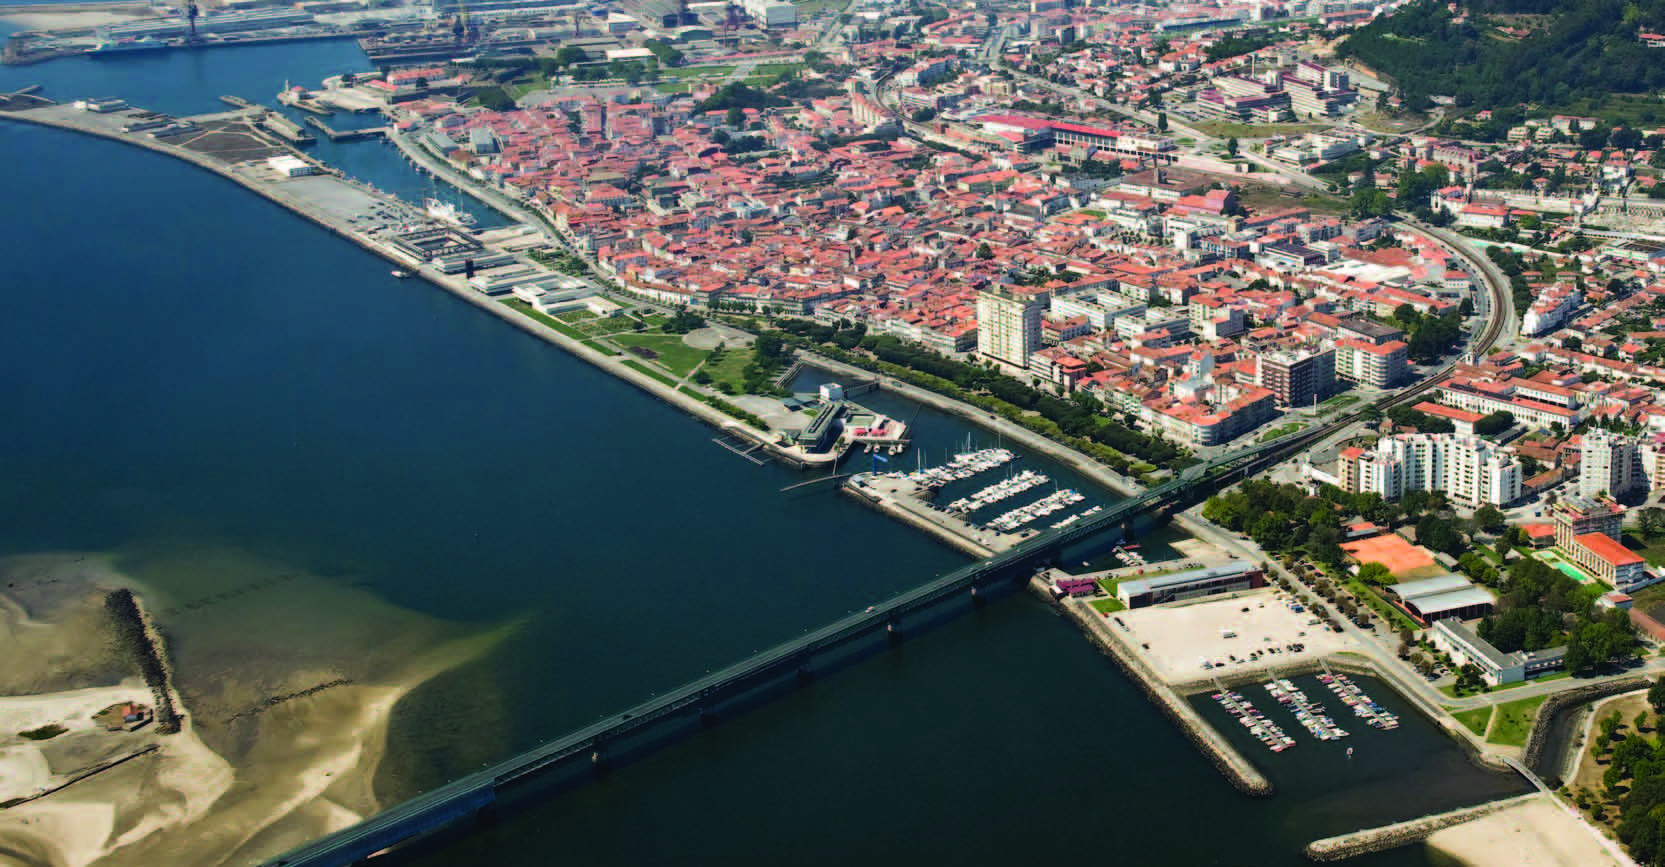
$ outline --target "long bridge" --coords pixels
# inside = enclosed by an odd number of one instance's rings
[[[1063,529],[1047,531],[990,558],[974,563],[719,671],[477,773],[393,807],[353,827],[325,837],[270,862],[267,867],[343,867],[413,837],[490,810],[502,787],[563,766],[588,769],[607,766],[610,749],[671,720],[713,721],[719,707],[783,681],[811,676],[816,662],[878,634],[899,637],[903,621],[956,599],[985,599],[989,591],[1020,584],[1069,545],[1130,523],[1142,515],[1183,501],[1228,479],[1283,457],[1305,446],[1320,430],[1237,451],[1191,467],[1169,481]]]
[[[1419,399],[1452,369],[1449,363],[1418,383],[1364,405],[1325,424],[1227,454],[1183,470],[1176,477],[1071,526],[1044,532],[1000,553],[946,575],[593,724],[384,811],[355,826],[321,838],[268,863],[265,867],[344,867],[423,834],[492,814],[505,787],[566,771],[592,772],[609,766],[611,750],[623,753],[657,730],[662,744],[678,722],[695,731],[716,719],[719,713],[773,685],[788,684],[813,676],[815,664],[881,634],[899,640],[904,620],[967,598],[982,600],[992,590],[1015,587],[1069,546],[1126,526],[1142,516],[1189,501],[1304,450],[1375,412]],[[1504,318],[1513,315],[1503,282],[1485,268],[1489,263],[1460,247],[1480,267],[1492,296],[1489,322],[1468,348],[1482,353],[1498,339]]]

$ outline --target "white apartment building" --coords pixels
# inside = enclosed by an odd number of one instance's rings
[[[1512,455],[1480,437],[1453,434],[1409,434],[1381,438],[1371,449],[1354,454],[1344,451],[1341,460],[1354,466],[1338,468],[1340,477],[1353,480],[1356,491],[1379,494],[1389,500],[1395,500],[1412,490],[1443,491],[1454,501],[1468,506],[1507,505],[1522,496],[1523,471],[1520,462]]]
[[[1642,449],[1634,438],[1616,435],[1600,429],[1593,429],[1582,436],[1580,471],[1577,483],[1578,495],[1592,498],[1603,495],[1617,498],[1636,488],[1647,488],[1649,480],[1644,468]]]
[[[977,352],[1019,368],[1026,368],[1031,354],[1042,347],[1042,317],[1049,307],[1049,293],[1039,287],[999,286],[979,293],[977,305],[978,321]]]

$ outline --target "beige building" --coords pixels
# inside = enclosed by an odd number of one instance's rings
[[[977,302],[978,328],[977,348],[979,353],[1019,368],[1026,368],[1032,353],[1042,348],[1042,317],[1050,305],[1049,293],[1043,288],[1020,286],[998,286],[979,293]]]

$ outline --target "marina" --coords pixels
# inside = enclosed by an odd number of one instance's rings
[[[1391,730],[1399,727],[1399,719],[1396,715],[1388,711],[1374,701],[1346,675],[1332,673],[1327,670],[1318,676],[1319,681],[1324,684],[1365,723],[1380,730]]]
[[[1293,747],[1296,743],[1294,739],[1285,734],[1279,726],[1267,719],[1240,693],[1223,688],[1212,696],[1217,701],[1254,736],[1274,752],[1282,752]]]
[[[1289,708],[1301,723],[1315,738],[1325,741],[1337,740],[1350,736],[1326,712],[1322,704],[1308,698],[1304,692],[1288,679],[1278,679],[1264,684],[1264,688],[1272,698]]]
[[[945,466],[919,469],[911,473],[891,474],[929,490],[939,489],[953,482],[967,480],[1017,459],[1016,453],[1004,448],[993,448],[959,453]]]
[[[987,527],[1005,532],[1009,532],[1058,512],[1084,500],[1085,496],[1071,489],[1066,489],[1054,493],[1026,506],[1008,512],[989,522]]]
[[[1047,483],[1050,479],[1046,476],[1032,470],[1025,470],[1011,478],[984,489],[971,496],[954,501],[945,507],[945,511],[956,514],[966,514],[1015,496],[1023,492]]]

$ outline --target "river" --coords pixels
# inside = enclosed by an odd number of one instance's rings
[[[386,263],[219,179],[159,155],[59,132],[0,124],[0,161],[30,170],[8,172],[7,291],[0,294],[0,365],[8,384],[0,429],[0,552],[107,551],[167,598],[231,588],[246,575],[179,568],[232,551],[263,568],[299,570],[373,594],[391,606],[465,626],[517,625],[495,652],[418,688],[396,711],[377,791],[397,799],[459,775],[959,566],[961,556],[836,494],[781,495],[798,474],[751,464],[714,445],[707,427],[423,283],[390,279]],[[1298,864],[1306,840],[1425,812],[1422,791],[1462,778],[1460,801],[1492,792],[1425,721],[1412,717],[1397,735],[1439,762],[1372,773],[1368,803],[1346,798],[1348,765],[1308,761],[1266,802],[1240,797],[1077,631],[1038,600],[1009,599],[588,787],[410,857],[423,865],[585,863],[1066,864],[1097,856],[1165,864]],[[213,111],[222,92],[267,102],[285,80],[309,83],[364,63],[350,43],[322,43],[0,68],[0,88],[42,82],[55,99],[107,94],[173,113]],[[419,198],[428,184],[382,144],[320,145],[318,153],[382,188]],[[927,409],[914,416],[926,454],[992,438]],[[300,584],[261,591],[299,644],[318,635]],[[206,614],[164,613],[161,626],[188,640]],[[1367,859],[1362,864],[1426,865],[1428,856],[1417,848]],[[911,416],[911,404],[879,394],[878,409]]]

